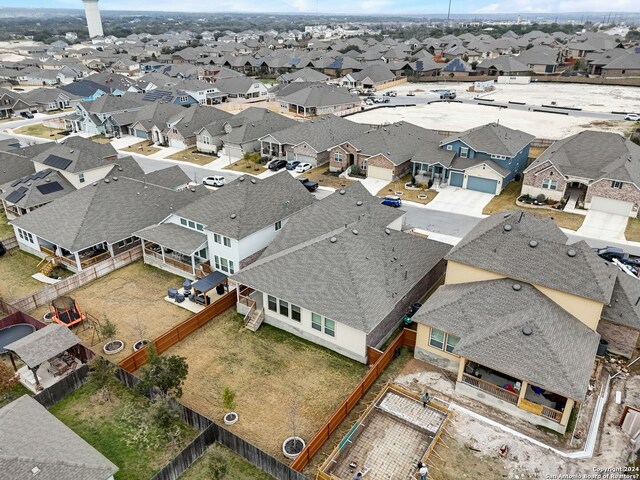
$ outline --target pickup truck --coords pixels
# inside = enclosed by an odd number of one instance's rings
[[[300,178],[298,179],[306,189],[310,192],[317,190],[318,186],[319,186],[317,182],[310,181],[308,178]]]

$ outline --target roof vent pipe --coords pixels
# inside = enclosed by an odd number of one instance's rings
[[[534,240],[532,240],[529,242],[529,246],[532,248],[536,248],[538,245],[538,241]]]
[[[567,252],[567,254],[568,256],[573,258],[574,257],[578,254],[577,253],[575,249],[569,249]]]
[[[508,232],[512,230],[512,226],[509,224],[505,224],[503,227],[504,231]]]
[[[526,336],[528,336],[532,335],[533,331],[531,327],[529,325],[525,325],[522,329],[522,333]]]

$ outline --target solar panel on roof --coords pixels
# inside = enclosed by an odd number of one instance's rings
[[[16,203],[24,197],[26,192],[28,189],[25,187],[21,187],[14,191],[6,197],[5,196],[5,201],[12,203]]]
[[[36,186],[36,187],[41,194],[46,195],[55,192],[63,190],[63,186],[58,182],[52,182],[50,183],[44,183],[46,184]]]
[[[48,165],[58,169],[65,170],[72,162],[71,160],[51,154],[42,162],[46,165]]]

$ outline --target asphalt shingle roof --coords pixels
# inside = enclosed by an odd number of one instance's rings
[[[281,102],[298,105],[306,107],[321,107],[348,104],[360,104],[360,100],[358,96],[350,93],[346,88],[330,86],[322,83],[314,83],[293,93],[279,97]]]
[[[44,164],[48,166],[56,166],[46,163],[52,156],[68,160],[69,164],[62,170],[75,173],[82,172],[114,163],[117,153],[114,147],[110,144],[102,144],[77,136],[73,136],[65,139],[63,142],[47,144],[49,148],[31,158],[32,161]]]
[[[496,123],[491,123],[467,130],[461,133],[452,135],[441,142],[441,145],[445,145],[454,141],[459,140],[463,142],[475,151],[484,153],[508,156],[513,157],[529,144],[535,137],[519,130],[512,129]]]
[[[609,304],[604,306],[602,313],[602,318],[617,324],[628,326],[640,331],[640,281],[621,271],[618,271],[611,299]]]
[[[153,225],[134,233],[135,235],[145,240],[153,242],[186,255],[190,255],[201,248],[203,244],[207,242],[207,238],[205,234],[197,231],[182,227],[172,223],[163,223],[165,224]]]
[[[24,363],[30,368],[34,368],[82,342],[68,327],[55,323],[53,323],[5,346],[5,348],[17,354]]]

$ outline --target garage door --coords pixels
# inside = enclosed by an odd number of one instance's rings
[[[368,166],[366,170],[368,171],[367,176],[370,177],[389,181],[392,181],[393,171],[390,169],[374,166]]]
[[[451,172],[450,175],[449,185],[456,187],[461,187],[463,186],[463,182],[464,176],[462,173],[458,172]]]
[[[317,166],[317,161],[315,157],[305,155],[297,154],[296,152],[295,156],[295,160],[300,162],[303,163],[308,163],[314,166]]]
[[[467,189],[482,192],[493,194],[495,195],[497,186],[497,180],[488,179],[479,177],[469,176],[467,183]]]
[[[594,196],[591,201],[590,209],[602,212],[618,215],[630,216],[633,205],[632,203],[623,201]]]
[[[148,135],[146,131],[140,130],[135,130],[135,136],[140,138],[147,139],[148,137]]]
[[[187,148],[183,141],[176,139],[171,138],[170,140],[169,138],[169,146],[172,147],[176,148],[185,149]]]

